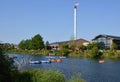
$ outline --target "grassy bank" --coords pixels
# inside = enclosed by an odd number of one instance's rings
[[[76,51],[72,52],[74,51],[71,52],[71,51],[68,53],[63,55],[65,56],[76,57],[82,57],[93,58],[97,59],[95,58],[99,59],[97,58],[103,58],[116,59],[120,59],[120,50],[114,51],[106,50],[102,51],[93,49],[94,50],[86,50],[82,52],[74,52]],[[47,50],[8,50],[7,52],[11,53],[24,54],[28,54],[43,55],[49,55],[47,54],[51,53],[51,51]],[[62,56],[61,51],[56,51],[56,50],[52,52],[53,54],[60,56]]]
[[[22,54],[30,54],[41,55],[45,55],[49,54],[49,51],[47,50],[16,50],[12,49],[14,50],[10,50],[6,51],[9,53]]]
[[[29,70],[21,72],[15,77],[15,79],[16,77],[15,82],[86,82],[82,79],[80,78],[82,77],[76,78],[78,77],[73,77],[70,79],[69,80],[65,79],[64,75],[60,72],[55,70],[46,70],[48,71],[44,70]]]

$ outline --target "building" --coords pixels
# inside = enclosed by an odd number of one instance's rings
[[[55,42],[50,44],[51,49],[58,50],[60,50],[61,45],[60,47],[60,45],[64,43],[68,44],[69,46],[70,42],[72,42],[72,40],[70,41]],[[78,39],[74,41],[75,40],[73,40],[75,43],[76,46],[83,45],[87,46],[86,45],[90,42],[84,39]]]
[[[110,48],[113,42],[114,43],[116,44],[118,49],[120,49],[120,37],[118,36],[104,35],[100,35],[96,36],[93,40],[92,38],[92,41],[98,43],[103,42],[105,46],[105,49],[110,49]]]

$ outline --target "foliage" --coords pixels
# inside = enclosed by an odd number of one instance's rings
[[[68,44],[62,44],[61,47],[61,52],[62,56],[67,56],[69,53]]]
[[[47,71],[43,70],[26,70],[28,71],[24,71],[20,73],[15,82],[65,82],[65,78],[64,77],[59,71],[53,70],[47,70],[49,71],[45,70]]]
[[[69,54],[69,50],[64,48],[61,50],[61,55],[63,56],[67,56]]]
[[[79,45],[78,47],[80,51],[85,52],[83,51],[87,50],[87,47],[83,45]]]
[[[75,76],[72,76],[70,80],[69,79],[65,79],[64,75],[59,71],[55,70],[25,70],[27,71],[20,72],[18,76],[16,76],[16,78],[15,82],[85,82],[82,78],[81,80],[81,76],[77,74],[73,75]]]
[[[76,46],[75,43],[74,37],[71,37],[71,40],[69,42],[69,48],[70,50],[75,51]]]
[[[75,51],[76,46],[74,45],[76,44],[71,44],[69,47],[70,50]]]
[[[27,71],[20,72],[18,76],[16,76],[16,81],[14,82],[41,82],[41,75],[43,74],[43,70],[25,70]]]
[[[10,53],[23,54],[27,54],[40,55],[46,55],[50,52],[47,50],[43,50],[45,49],[39,50],[24,50],[18,49],[20,50],[12,50],[6,51]]]
[[[32,50],[43,49],[44,47],[44,43],[41,36],[39,34],[35,35],[32,39],[23,40],[18,44],[20,45],[18,45],[20,49],[27,50],[25,49],[29,50],[34,49]]]
[[[0,48],[1,46],[4,51],[5,51],[9,50],[14,49],[14,45],[13,44],[5,43],[4,44],[0,43]]]
[[[90,58],[101,58],[102,54],[102,52],[100,52],[97,46],[93,46],[93,47],[90,51],[89,49],[89,54]]]
[[[104,52],[103,57],[114,59],[120,58],[120,52],[117,52],[117,45],[114,43],[113,43],[110,48],[110,50]]]
[[[110,51],[115,52],[117,49],[117,45],[114,43],[113,42],[110,48]]]
[[[97,46],[97,44],[93,42],[91,44],[90,42],[87,46],[87,49],[90,50],[95,46]]]
[[[48,41],[46,41],[45,48],[45,49],[50,50],[51,49],[50,45]]]
[[[27,39],[28,40],[22,40],[19,44],[18,46],[20,46],[18,47],[24,50],[27,49],[29,49],[27,50],[32,49],[32,41]]]
[[[3,52],[1,51],[3,51],[1,47],[0,48],[0,82],[13,82],[14,81],[14,77],[17,73],[18,72],[16,68],[13,64],[13,59],[8,57],[7,55],[3,55]]]
[[[66,82],[85,82],[85,80],[81,79],[81,74],[74,74],[71,78],[71,79]]]
[[[61,45],[62,50],[64,47],[64,49],[68,49],[68,44],[64,44],[66,43],[62,44]]]
[[[44,47],[44,43],[42,37],[38,34],[36,35],[32,38],[32,49],[36,49],[34,50],[39,49],[43,49]]]
[[[64,82],[65,80],[64,76],[61,74],[61,72],[54,70],[47,70],[49,71],[45,71],[43,75],[42,82]]]

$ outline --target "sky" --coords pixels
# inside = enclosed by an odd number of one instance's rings
[[[19,42],[23,40],[30,39],[37,34],[40,34],[43,38],[44,41],[49,41],[49,43],[56,42],[71,40],[71,37],[73,37],[73,29],[74,23],[73,25],[74,13],[74,5],[76,1],[78,1],[80,4],[77,9],[77,39],[78,39],[82,38],[87,40],[90,41],[96,36],[100,34],[106,34],[111,35],[120,36],[120,0],[4,0],[0,0],[0,42],[8,43],[19,44]]]

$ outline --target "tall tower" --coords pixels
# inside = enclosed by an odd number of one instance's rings
[[[75,41],[77,38],[77,8],[79,5],[79,3],[77,1],[74,6],[74,36],[73,37]]]

